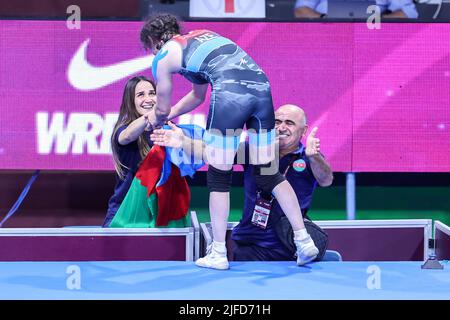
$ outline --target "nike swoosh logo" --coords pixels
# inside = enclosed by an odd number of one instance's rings
[[[67,74],[68,82],[75,88],[84,91],[99,89],[143,70],[151,68],[154,54],[121,62],[108,66],[98,67],[92,66],[87,60],[86,56],[87,49],[90,39],[86,39],[80,46],[71,60],[68,67]]]

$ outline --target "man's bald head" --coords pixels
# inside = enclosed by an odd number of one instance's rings
[[[293,104],[287,104],[280,106],[275,112],[275,117],[277,117],[277,115],[285,115],[299,123],[301,126],[305,126],[307,122],[306,119],[306,115],[303,109]]]
[[[291,152],[296,150],[298,146],[300,140],[307,130],[306,117],[305,113],[303,109],[295,105],[291,104],[285,104],[278,108],[275,112],[275,128],[276,128],[279,140],[280,153],[282,154]]]

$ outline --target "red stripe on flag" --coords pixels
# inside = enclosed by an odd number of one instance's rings
[[[235,11],[234,0],[225,0],[225,13],[234,13]]]

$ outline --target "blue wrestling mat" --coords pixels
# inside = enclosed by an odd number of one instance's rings
[[[231,262],[231,270],[221,271],[199,268],[190,262],[6,262],[0,262],[0,299],[101,299],[202,300],[257,300],[340,299],[450,299],[450,265],[444,263],[444,270],[421,270],[421,262],[326,262],[316,263],[303,267],[297,267],[294,262]]]

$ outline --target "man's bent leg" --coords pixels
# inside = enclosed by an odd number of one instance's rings
[[[292,256],[287,250],[276,248],[267,248],[258,246],[254,244],[247,243],[243,243],[235,241],[234,245],[233,252],[234,261],[289,261],[294,260]]]

